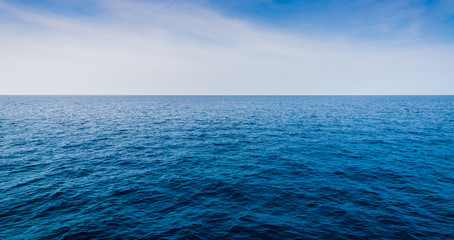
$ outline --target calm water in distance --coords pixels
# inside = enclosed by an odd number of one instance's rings
[[[454,96],[0,96],[0,239],[341,239],[454,239]]]

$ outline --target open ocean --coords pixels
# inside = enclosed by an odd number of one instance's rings
[[[0,239],[454,239],[454,96],[0,96]]]

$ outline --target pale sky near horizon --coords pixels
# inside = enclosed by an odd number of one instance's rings
[[[297,1],[293,0],[281,1],[262,0],[240,1],[190,0],[149,0],[72,0],[68,1],[46,0],[0,0],[0,95],[27,94],[96,94],[157,95],[200,94],[314,95],[433,94],[454,94],[454,1]]]

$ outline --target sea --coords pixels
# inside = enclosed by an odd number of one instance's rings
[[[0,239],[454,239],[454,96],[0,96]]]

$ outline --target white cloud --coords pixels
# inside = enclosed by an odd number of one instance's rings
[[[73,18],[26,9],[22,9],[6,4],[0,5],[2,9],[19,19],[20,24],[10,22],[0,27],[0,94],[454,94],[453,47],[444,45],[398,47],[388,44],[329,39],[313,39],[262,27],[220,15],[215,12],[195,6],[181,6],[125,1],[98,1],[102,14],[96,17]]]

